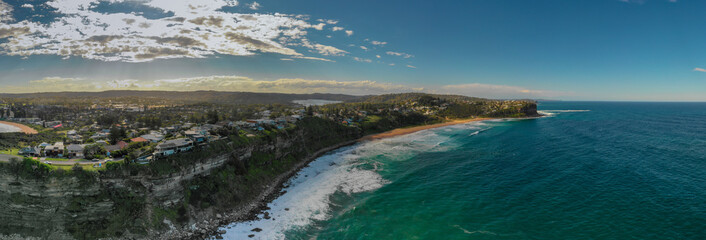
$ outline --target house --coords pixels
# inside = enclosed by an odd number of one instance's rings
[[[120,141],[115,144],[121,147],[120,148],[121,150],[127,147],[129,144],[123,141]]]
[[[25,147],[18,151],[18,154],[21,155],[26,156],[37,157],[41,156],[42,152],[40,148],[38,147]]]
[[[66,147],[67,149],[67,156],[70,157],[79,157],[79,158],[84,156],[84,149],[85,145],[79,144],[71,144]]]
[[[71,142],[82,142],[83,140],[82,136],[78,134],[79,133],[75,130],[71,130],[67,132],[67,138],[71,140]]]
[[[256,126],[256,123],[243,121],[238,121],[235,123],[238,127],[243,128],[251,128]]]
[[[106,154],[107,156],[111,156],[111,153],[113,153],[117,151],[121,150],[121,148],[120,146],[116,144],[117,145],[111,145],[105,146]]]
[[[137,138],[133,138],[129,141],[132,142],[148,142],[150,141],[146,139],[141,137],[135,137]]]
[[[140,136],[140,137],[145,139],[153,143],[156,143],[161,141],[164,137],[162,135],[158,134],[147,134]]]
[[[45,147],[44,151],[46,156],[59,156],[59,157],[63,156],[64,152],[64,146],[63,142],[57,142],[53,145],[52,145]]]
[[[190,139],[195,143],[197,144],[201,143],[206,142],[207,139],[205,135],[200,132],[192,130],[189,130],[184,132],[184,135]]]
[[[48,128],[56,128],[58,126],[62,125],[62,122],[60,121],[46,121],[48,122],[44,122],[43,127]]]
[[[179,138],[181,139],[168,140],[160,144],[155,148],[154,157],[162,157],[171,155],[177,153],[189,151],[193,148],[193,141],[187,138]]]

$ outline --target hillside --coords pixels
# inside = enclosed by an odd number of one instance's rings
[[[149,98],[184,103],[199,103],[203,102],[221,104],[271,104],[275,103],[286,104],[291,104],[293,100],[317,99],[341,101],[353,101],[362,97],[340,94],[325,94],[319,93],[305,94],[265,93],[243,92],[196,91],[137,91],[121,90],[119,91],[89,92],[56,92],[34,93],[10,94],[0,94],[0,98],[17,98],[36,99],[60,101],[91,98],[113,99],[124,98]]]

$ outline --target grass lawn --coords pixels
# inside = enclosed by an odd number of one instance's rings
[[[0,150],[0,154],[5,154],[12,155],[21,156],[19,155],[18,154],[19,149],[11,149],[7,150]]]

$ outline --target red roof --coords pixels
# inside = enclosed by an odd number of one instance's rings
[[[120,146],[120,149],[122,149],[128,146],[128,143],[127,143],[123,141],[119,141],[116,145]]]
[[[138,138],[134,138],[129,141],[133,142],[148,142],[148,140],[144,138],[140,137],[136,137]]]

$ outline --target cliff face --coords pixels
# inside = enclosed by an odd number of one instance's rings
[[[68,239],[72,238],[65,227],[69,222],[82,221],[88,222],[100,220],[112,212],[113,202],[109,201],[89,201],[81,206],[77,205],[77,199],[97,199],[101,194],[100,184],[83,184],[76,178],[71,177],[63,178],[54,178],[43,180],[17,178],[7,171],[0,171],[0,220],[1,218],[0,233],[15,233],[25,236],[35,236],[50,239]]]
[[[127,173],[123,176],[109,176],[105,174],[94,174],[85,179],[67,174],[37,179],[20,177],[7,169],[0,167],[0,235],[16,234],[51,239],[75,239],[122,238],[153,239],[168,230],[193,228],[194,224],[250,204],[267,189],[271,187],[313,155],[311,140],[313,136],[300,129],[294,132],[263,141],[231,148],[223,154],[197,159],[177,172],[159,176],[144,174]],[[344,137],[339,136],[339,141],[355,139],[358,134],[350,132]]]

